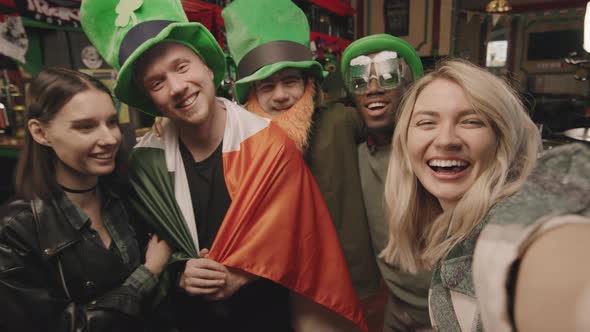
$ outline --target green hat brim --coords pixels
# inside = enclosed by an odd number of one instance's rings
[[[341,61],[341,73],[343,78],[346,79],[351,60],[361,55],[365,55],[385,50],[394,51],[402,58],[403,58],[410,67],[414,81],[420,78],[424,75],[423,66],[419,56],[414,48],[403,39],[387,34],[375,34],[357,40],[352,43],[344,50]]]
[[[254,82],[268,78],[279,71],[286,68],[293,68],[305,70],[310,73],[316,80],[321,81],[326,77],[328,73],[324,71],[322,65],[316,61],[282,61],[284,62],[279,62],[262,67],[252,74],[235,82],[234,90],[238,102],[242,104],[246,102],[251,87]]]
[[[127,59],[119,71],[114,90],[115,94],[119,100],[131,106],[135,107],[148,114],[155,116],[160,115],[160,112],[153,103],[148,95],[134,80],[135,63],[148,49],[161,42],[167,41],[180,43],[192,49],[196,52],[211,70],[214,75],[214,81],[215,87],[218,87],[225,75],[226,67],[224,54],[213,36],[201,23],[189,22],[187,23],[172,23],[158,33],[155,37],[151,38],[139,46]]]

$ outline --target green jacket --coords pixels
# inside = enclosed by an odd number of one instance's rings
[[[306,161],[320,188],[334,222],[353,282],[358,296],[363,297],[376,291],[379,286],[379,273],[374,258],[363,200],[358,164],[357,149],[357,144],[364,139],[364,122],[355,108],[347,107],[339,103],[328,107],[317,108],[314,113],[310,146],[305,154]]]

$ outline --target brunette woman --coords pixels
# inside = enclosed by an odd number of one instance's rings
[[[0,331],[143,331],[142,310],[146,298],[152,290],[169,257],[171,249],[154,235],[149,242],[143,266],[140,251],[123,202],[126,157],[120,148],[122,138],[116,110],[108,88],[95,79],[79,72],[61,68],[50,68],[42,71],[30,84],[26,135],[17,168],[16,189],[18,198],[2,208],[0,225]]]

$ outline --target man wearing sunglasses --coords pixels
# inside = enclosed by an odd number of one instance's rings
[[[341,69],[346,88],[354,100],[358,111],[362,115],[368,130],[368,140],[358,146],[358,156],[363,196],[369,225],[369,229],[377,263],[388,290],[388,298],[386,306],[383,331],[427,331],[431,328],[428,310],[428,291],[431,274],[427,272],[416,274],[409,274],[385,262],[378,254],[386,247],[388,236],[388,222],[382,200],[389,159],[391,140],[395,125],[396,112],[404,93],[412,82],[423,75],[423,68],[419,57],[415,50],[404,40],[387,34],[377,34],[362,38],[350,44],[343,53],[341,61]]]
[[[358,110],[363,117],[370,132],[368,145],[388,145],[394,128],[394,119],[396,110],[404,92],[413,80],[422,76],[423,71],[420,59],[413,48],[403,40],[387,34],[378,34],[362,38],[352,43],[343,53],[341,67],[342,73],[347,89],[353,97]]]

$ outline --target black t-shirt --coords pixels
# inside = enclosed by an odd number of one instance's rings
[[[224,332],[245,331],[291,331],[288,301],[288,290],[267,279],[261,278],[243,287],[230,298],[226,300],[216,301],[209,301],[199,296],[190,296],[176,286],[177,291],[166,299],[170,314],[168,324],[176,327],[181,331],[220,331]],[[196,162],[186,147],[181,142],[180,149],[186,171],[197,226],[200,248],[210,248],[221,225],[231,202],[224,178],[222,151],[222,144],[206,159]],[[176,272],[181,273],[184,269],[184,265],[179,264]]]
[[[180,143],[180,150],[186,170],[188,182],[197,228],[200,249],[206,248],[210,248],[231,203],[225,182],[223,171],[222,144],[219,145],[212,155],[201,161],[194,161],[193,157],[184,144]]]

